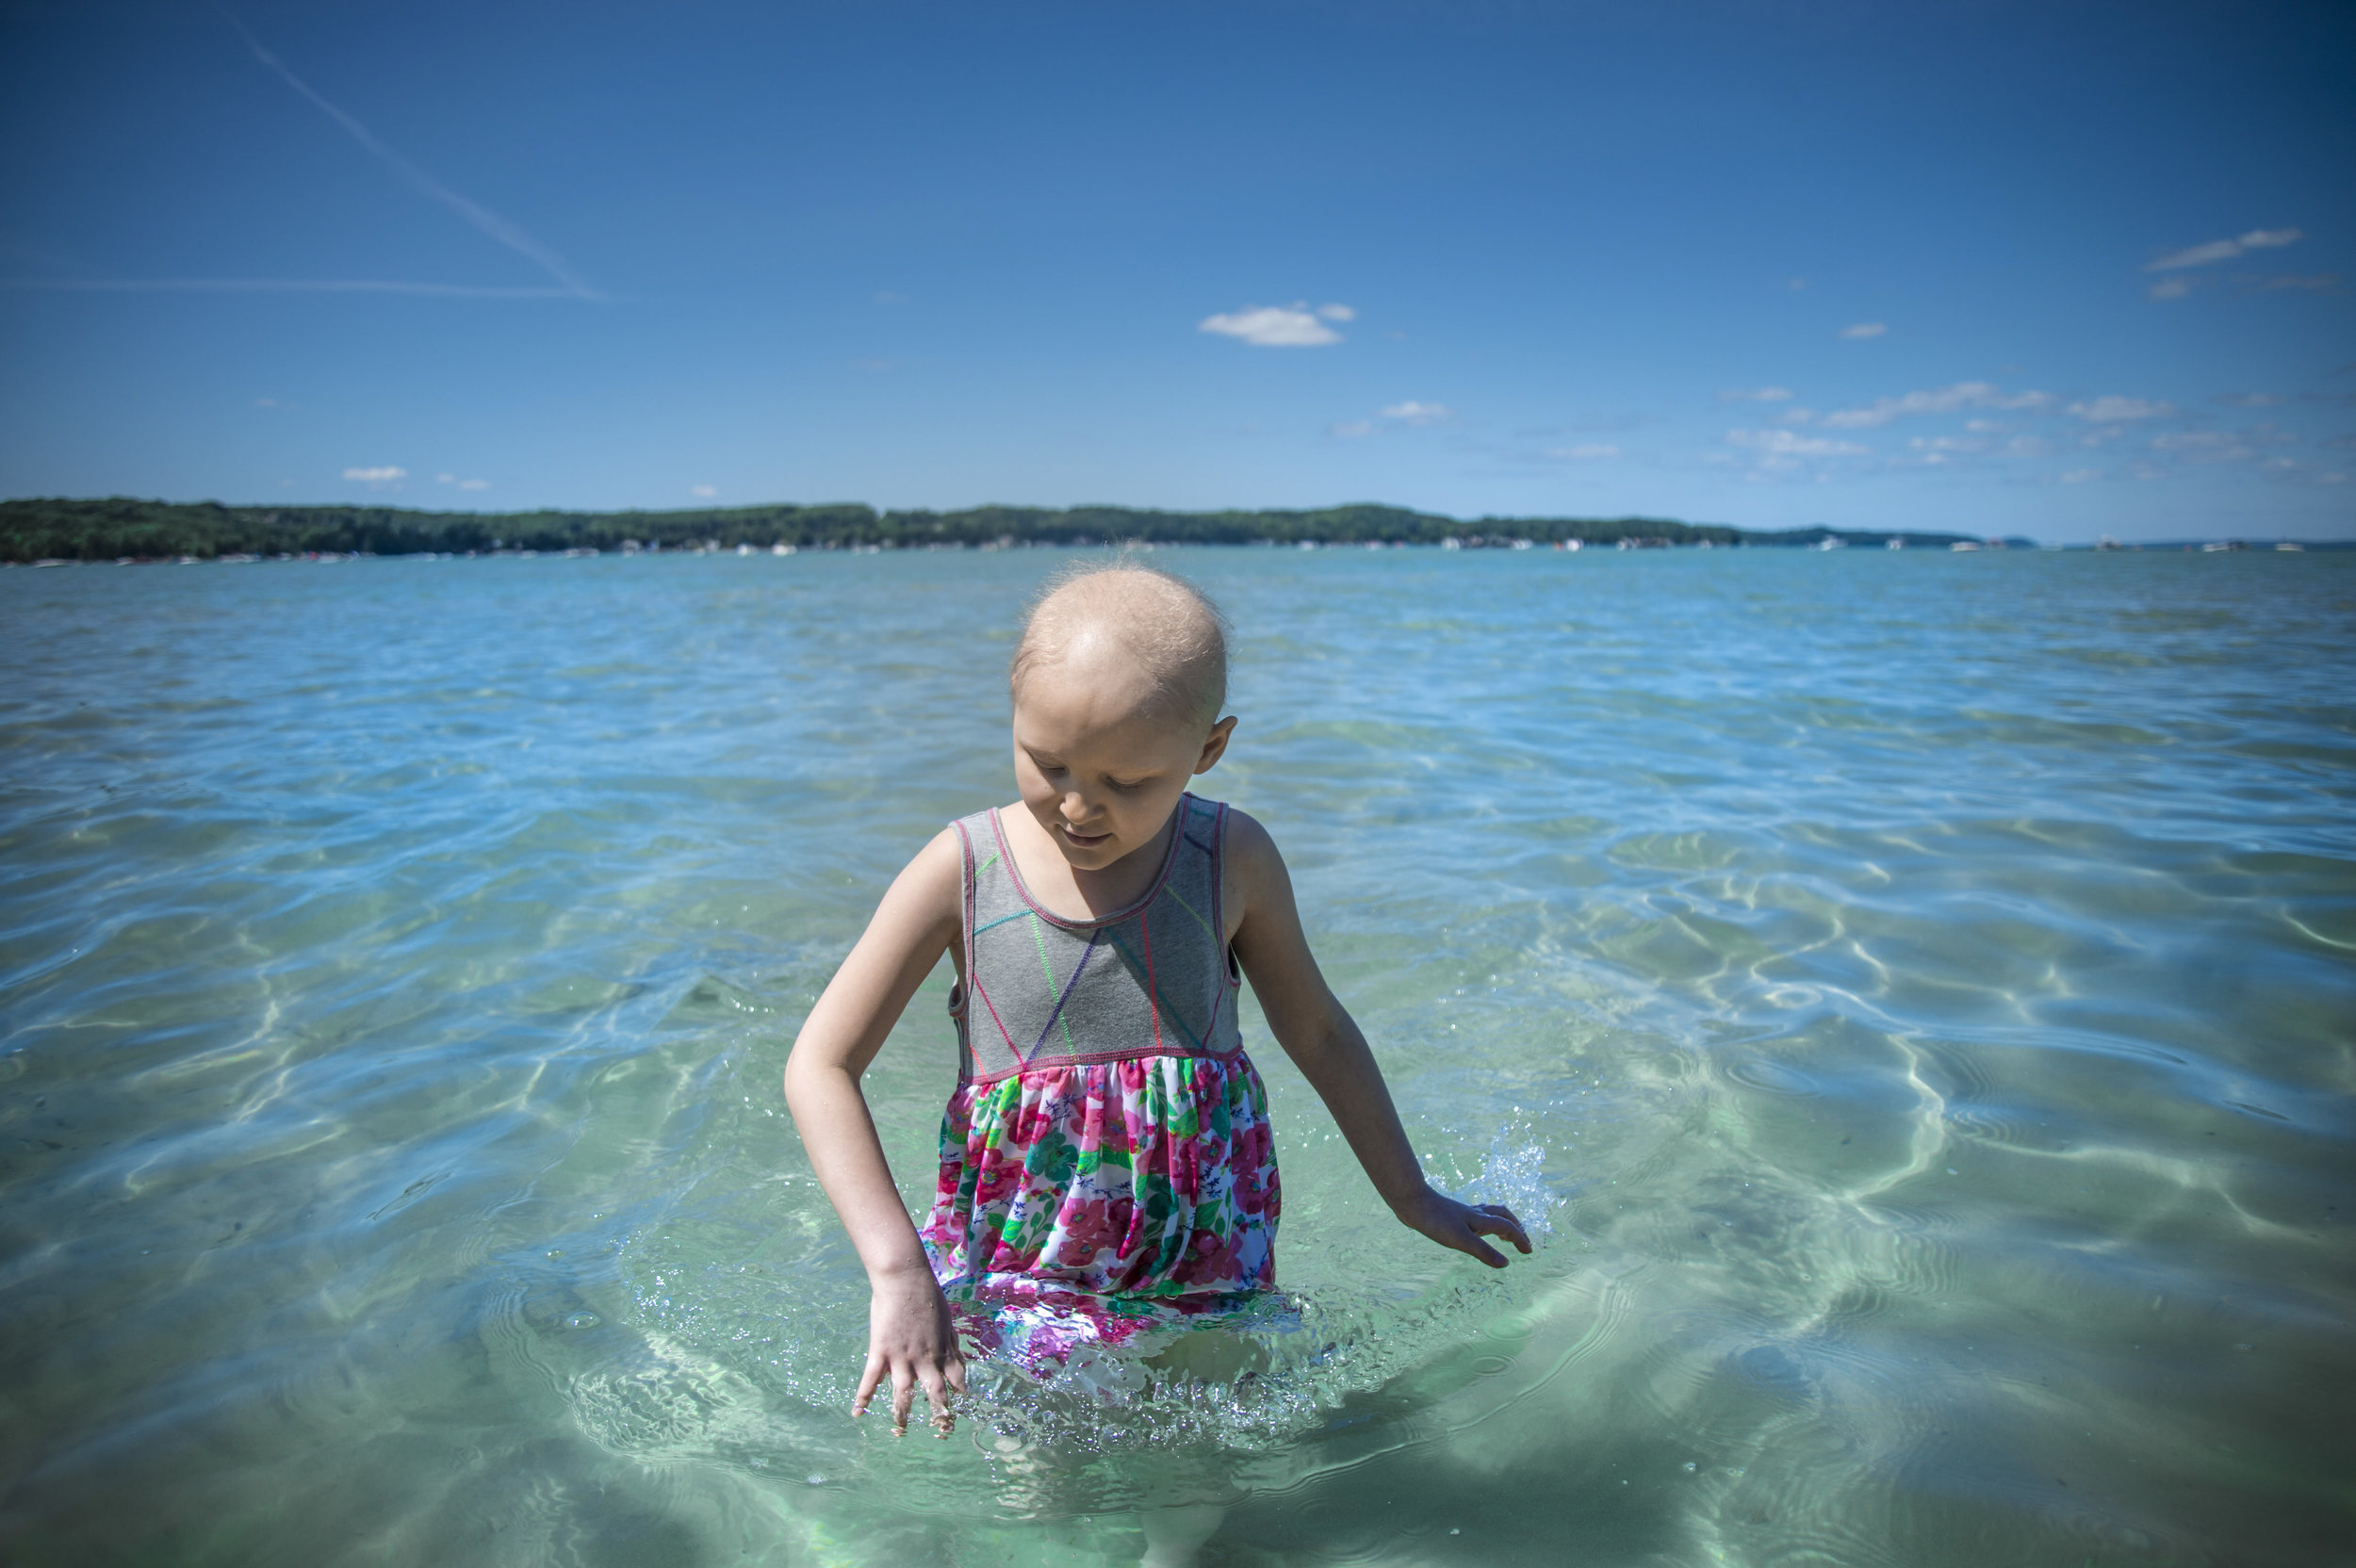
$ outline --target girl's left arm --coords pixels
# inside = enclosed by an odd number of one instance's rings
[[[1322,1099],[1376,1188],[1400,1221],[1444,1246],[1468,1253],[1493,1267],[1505,1267],[1506,1257],[1481,1238],[1498,1236],[1527,1255],[1531,1249],[1518,1219],[1502,1204],[1467,1205],[1438,1192],[1426,1182],[1381,1073],[1362,1033],[1325,982],[1302,932],[1286,868],[1272,840],[1255,820],[1230,808],[1225,846],[1230,908],[1239,910],[1231,944],[1277,1039]]]

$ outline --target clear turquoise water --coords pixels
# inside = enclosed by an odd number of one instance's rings
[[[2356,557],[1233,551],[1165,555],[1224,599],[1239,626],[1235,750],[1207,784],[1268,821],[1292,860],[1315,943],[1376,1046],[1432,1169],[1545,1220],[1540,1252],[1499,1278],[1414,1240],[1382,1215],[1298,1076],[1267,1046],[1288,1198],[1279,1267],[1304,1305],[1256,1385],[1129,1392],[990,1384],[950,1443],[890,1437],[842,1413],[864,1346],[860,1280],[782,1112],[777,1077],[799,1019],[897,865],[939,823],[1010,793],[999,677],[1016,610],[1049,554],[363,563],[0,572],[0,1528],[16,1560],[86,1563],[1088,1563],[1136,1559],[1141,1507],[1223,1503],[1208,1563],[2287,1564],[2350,1560],[2351,1037],[2356,1036]],[[954,1067],[937,976],[870,1080],[912,1208]]]

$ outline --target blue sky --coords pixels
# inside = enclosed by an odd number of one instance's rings
[[[1216,4],[964,5],[118,4],[15,5],[0,22],[0,492],[521,509],[856,499],[894,506],[1104,501],[1190,508],[1386,501],[1457,514],[1664,515],[1743,525],[1949,528],[2049,538],[2356,534],[2355,10],[2346,6]]]

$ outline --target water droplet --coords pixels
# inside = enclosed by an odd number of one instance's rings
[[[1946,1174],[1953,1176],[1956,1176],[1958,1172],[1955,1168],[1946,1168]]]
[[[823,1474],[811,1473],[806,1477],[806,1483],[812,1486],[819,1486],[825,1484],[826,1478]]]
[[[1697,1465],[1695,1462],[1687,1462],[1681,1466],[1685,1472],[1690,1474],[1697,1472]]]
[[[565,1320],[566,1326],[571,1329],[584,1331],[599,1327],[603,1319],[595,1312],[583,1310],[570,1315]]]

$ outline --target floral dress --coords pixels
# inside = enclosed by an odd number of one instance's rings
[[[979,1348],[1039,1372],[1053,1368],[1081,1343],[1121,1344],[1140,1331],[1233,1309],[1273,1285],[1273,1245],[1282,1201],[1264,1086],[1244,1052],[1235,1016],[1240,982],[1221,937],[1220,866],[1226,808],[1184,795],[1168,853],[1153,884],[1132,906],[1089,923],[1045,911],[1023,885],[994,809],[957,823],[963,856],[964,967],[950,1007],[958,1028],[961,1077],[942,1119],[937,1196],[920,1233],[935,1272]]]

